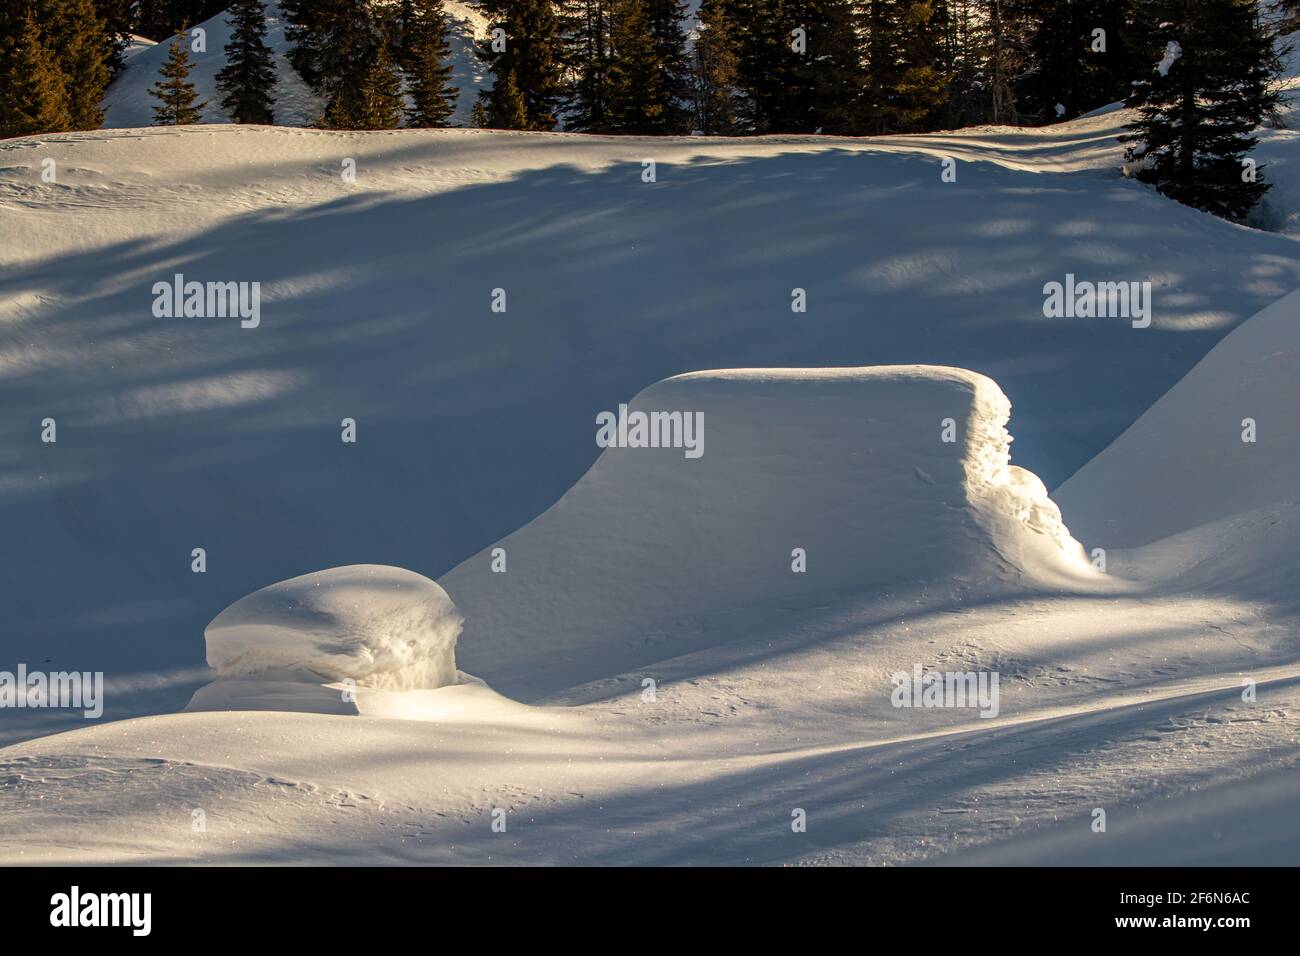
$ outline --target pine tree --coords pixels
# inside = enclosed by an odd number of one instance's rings
[[[1281,69],[1272,34],[1261,21],[1256,0],[1199,0],[1194,5],[1178,0],[1141,0],[1137,14],[1143,29],[1138,47],[1153,57],[1164,51],[1159,64],[1135,81],[1127,104],[1139,112],[1124,138],[1136,176],[1176,200],[1234,221],[1242,221],[1270,187],[1244,159],[1258,140],[1252,133],[1277,104],[1279,95],[1271,83]]]
[[[488,112],[494,127],[536,130],[552,130],[557,122],[556,114],[564,93],[564,46],[558,17],[552,0],[479,0],[478,5],[489,19],[489,36],[479,44],[480,55],[495,77],[494,88],[480,94],[488,103]],[[511,100],[515,92],[523,99],[522,125],[501,126],[507,122],[518,122],[518,114]],[[513,94],[502,86],[500,93],[495,90],[507,75],[512,76]]]
[[[1027,55],[1032,67],[1016,92],[1022,113],[1037,120],[1051,122],[1072,117],[1126,97],[1134,70],[1129,38],[1132,0],[1036,0],[1032,7],[1032,16],[1026,15],[1028,31]]]
[[[233,28],[231,38],[225,47],[227,64],[216,76],[217,89],[222,93],[222,105],[229,117],[237,123],[270,125],[273,121],[274,88],[276,80],[276,71],[271,52],[265,43],[266,29],[265,7],[261,0],[234,0],[227,13]]]
[[[902,47],[903,69],[898,99],[894,113],[897,128],[904,131],[924,132],[936,128],[935,120],[946,100],[951,76],[940,68],[942,39],[938,0],[912,0],[904,6],[902,25],[905,37]]]
[[[865,80],[862,44],[859,33],[859,17],[850,0],[806,0],[802,8],[801,22],[806,28],[807,51],[801,59],[798,73],[808,94],[808,115],[805,125],[813,130],[831,134],[853,134],[863,129],[863,99]]]
[[[986,118],[994,124],[1017,124],[1020,120],[1020,111],[1015,92],[1034,68],[1027,52],[1032,21],[1026,14],[1023,0],[982,0],[982,24],[980,32],[984,47],[982,59],[984,76],[983,85]]]
[[[133,30],[135,12],[133,6],[132,0],[95,0],[96,11],[104,26],[103,42],[106,55],[105,60],[111,75],[116,75],[123,63],[122,55],[128,44]]]
[[[35,19],[29,9],[23,24],[22,31],[7,61],[3,77],[4,96],[0,100],[0,138],[66,131],[72,127],[64,78],[52,53],[42,41]]]
[[[92,0],[32,0],[31,4],[7,3],[5,15],[12,18],[13,37],[21,30],[21,19],[29,8],[37,22],[43,44],[50,53],[64,78],[72,130],[98,129],[104,119],[100,104],[110,78],[109,65],[113,51],[113,40],[104,19],[100,17]],[[0,64],[6,59],[0,51]]]
[[[373,130],[397,128],[401,124],[402,112],[402,98],[401,83],[390,55],[388,42],[381,42],[376,47],[364,75],[361,87],[359,124],[356,128]]]
[[[865,93],[866,131],[872,133],[924,130],[931,127],[946,98],[948,78],[936,66],[941,60],[942,39],[932,0],[867,0],[864,11],[866,87]]]
[[[948,128],[968,126],[988,120],[984,78],[984,21],[978,12],[983,0],[944,0],[936,9],[935,24],[940,36],[939,70],[948,78],[948,90],[944,104],[936,118],[936,125]]]
[[[564,10],[560,25],[565,39],[565,65],[572,78],[565,103],[565,125],[567,129],[588,132],[601,132],[609,130],[609,71],[611,60],[612,0],[572,0]]]
[[[507,73],[498,78],[486,100],[486,106],[482,112],[485,128],[519,130],[528,129],[527,106],[512,73]]]
[[[458,88],[451,84],[452,71],[451,50],[447,37],[449,25],[441,0],[406,0],[402,11],[401,64],[406,76],[411,103],[405,112],[408,127],[445,127],[455,110]]]
[[[305,82],[328,103],[326,117],[333,115],[344,123],[358,122],[360,111],[360,89],[380,38],[380,31],[366,0],[282,0],[280,7],[287,23],[286,36],[291,45],[287,59]]]
[[[611,41],[613,52],[609,73],[609,129],[616,132],[629,133],[650,133],[662,131],[669,120],[664,111],[669,94],[653,36],[650,31],[643,0],[615,0]]]
[[[200,23],[218,14],[228,6],[230,0],[126,0],[127,5],[135,7],[135,33],[160,41],[170,37],[177,23]]]
[[[659,78],[655,87],[661,98],[652,106],[659,119],[653,131],[672,134],[690,132],[690,72],[684,23],[687,6],[680,0],[641,0],[653,45]]]
[[[188,80],[191,69],[187,39],[187,30],[183,27],[170,46],[169,55],[160,70],[162,77],[150,91],[150,95],[159,100],[161,105],[153,107],[154,125],[188,125],[198,123],[201,119],[206,102],[197,102],[196,85]]]
[[[693,88],[694,123],[697,130],[708,135],[730,135],[738,130],[738,57],[736,51],[734,29],[728,17],[723,0],[703,0],[699,9],[699,28],[694,45]]]
[[[745,95],[740,102],[740,123],[744,129],[754,132],[809,132],[815,128],[811,103],[812,95],[801,54],[795,51],[794,30],[807,31],[801,0],[726,0],[726,12],[735,29],[738,83]]]

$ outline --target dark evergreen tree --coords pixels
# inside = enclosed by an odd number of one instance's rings
[[[106,62],[114,75],[122,67],[122,55],[127,46],[134,31],[134,13],[132,0],[95,0],[95,6],[98,17],[104,25],[104,35],[103,40],[106,51]]]
[[[865,60],[865,131],[871,133],[924,130],[932,127],[946,99],[948,78],[941,70],[942,50],[941,21],[936,19],[934,0],[868,0],[864,6]]]
[[[64,77],[72,129],[80,130],[97,129],[102,125],[103,115],[100,105],[110,77],[109,64],[112,56],[113,44],[105,22],[98,14],[93,0],[35,0],[31,7],[42,35],[42,42],[51,53]]]
[[[189,81],[190,70],[188,32],[183,28],[171,44],[168,58],[160,69],[162,77],[150,91],[150,95],[159,100],[159,105],[153,107],[154,125],[188,125],[200,122],[206,102],[196,102],[198,98],[195,84]]]
[[[690,127],[690,71],[684,23],[687,6],[680,0],[641,0],[654,49],[656,65],[661,77],[655,88],[661,91],[661,99],[653,105],[659,118],[654,131],[666,133],[687,133]]]
[[[829,134],[854,134],[862,131],[864,99],[864,52],[859,29],[859,16],[850,0],[806,0],[801,6],[801,24],[805,27],[807,48],[800,60],[797,72],[808,98],[808,114],[802,128]]]
[[[455,110],[458,88],[451,84],[452,71],[451,50],[447,37],[449,22],[441,0],[405,0],[402,13],[401,65],[405,74],[411,104],[405,111],[408,127],[445,127]]]
[[[142,36],[161,41],[171,36],[177,23],[201,23],[217,15],[229,5],[229,0],[123,0],[127,5],[134,7],[134,32]]]
[[[590,132],[602,131],[609,128],[609,72],[611,56],[612,0],[573,0],[564,10],[562,28],[566,41],[566,68],[572,78],[566,102],[565,125],[567,129]]]
[[[693,48],[693,101],[695,129],[708,135],[730,135],[737,131],[739,101],[741,94],[738,87],[738,61],[734,28],[729,20],[724,0],[703,0],[699,10],[699,28]]]
[[[0,138],[66,131],[73,128],[64,77],[53,54],[43,42],[34,17],[29,9],[23,21],[22,29],[7,58],[3,74],[3,94],[0,98]]]
[[[265,43],[266,31],[265,7],[261,0],[233,0],[227,14],[233,27],[231,38],[225,47],[227,64],[216,76],[217,89],[222,93],[222,105],[230,118],[238,123],[270,125],[273,121],[274,90],[276,79],[276,70],[271,52]]]
[[[487,128],[520,130],[527,129],[529,121],[526,102],[515,81],[512,72],[498,77],[486,99],[478,101],[481,109],[476,109],[475,115],[480,125]]]
[[[807,50],[797,51],[796,29],[806,37],[808,30],[801,0],[726,0],[726,13],[736,32],[737,70],[740,88],[744,91],[739,120],[744,129],[754,132],[810,132],[813,128],[812,94],[803,60]]]
[[[612,38],[613,55],[609,72],[609,129],[616,132],[645,134],[665,131],[669,120],[665,113],[670,93],[645,12],[644,0],[615,0]]]
[[[725,11],[735,36],[738,84],[744,95],[737,101],[741,126],[757,132],[821,132],[850,134],[861,131],[864,96],[864,52],[861,29],[861,12],[854,0],[726,0]]]
[[[490,128],[490,120],[484,100],[476,98],[471,109],[471,126],[477,128]]]
[[[1047,123],[1072,117],[1126,97],[1134,73],[1130,36],[1132,0],[1035,0],[1029,21],[1027,55],[1033,69],[1026,75],[1016,93],[1022,115]]]
[[[394,129],[401,125],[403,102],[401,82],[389,52],[389,43],[381,42],[376,45],[362,79],[361,87],[359,124],[353,128],[366,129]]]
[[[940,36],[939,70],[948,78],[947,97],[935,119],[936,125],[949,128],[965,126],[987,121],[988,113],[985,92],[984,60],[985,22],[978,9],[984,0],[943,0],[935,6],[935,24]]]
[[[1136,176],[1178,201],[1237,222],[1242,220],[1270,187],[1244,159],[1258,140],[1252,133],[1275,108],[1279,97],[1271,82],[1281,70],[1272,32],[1262,22],[1256,0],[1140,0],[1137,10],[1141,33],[1138,48],[1162,59],[1136,80],[1127,104],[1139,113],[1125,137]]]
[[[980,33],[983,80],[981,86],[984,103],[983,111],[987,121],[997,124],[1017,124],[1021,118],[1016,92],[1033,68],[1028,52],[1034,20],[1027,12],[1026,4],[1035,0],[981,0],[981,24]]]
[[[480,94],[487,103],[487,112],[494,127],[551,130],[557,123],[556,113],[564,95],[564,69],[565,53],[559,18],[552,0],[479,0],[478,5],[489,19],[489,36],[479,44],[479,53],[495,77],[494,88]],[[518,113],[512,101],[516,93],[523,101],[522,126],[501,126],[518,121]],[[501,82],[509,74],[513,91],[507,89]]]
[[[281,0],[281,10],[287,22],[286,37],[291,45],[287,58],[305,82],[328,102],[327,111],[355,118],[359,112],[360,87],[371,64],[375,48],[380,41],[380,31],[366,0]]]

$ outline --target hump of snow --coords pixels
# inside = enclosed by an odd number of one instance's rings
[[[103,103],[105,128],[130,128],[151,126],[155,101],[149,92],[160,77],[160,69],[168,58],[171,39],[152,45],[150,41],[133,38],[124,66],[108,90]],[[456,110],[450,120],[452,125],[469,125],[474,101],[487,73],[475,51],[475,39],[486,31],[485,17],[467,4],[446,0],[444,4],[450,23],[449,37],[454,84],[459,88]],[[286,58],[291,46],[285,35],[286,24],[277,4],[267,3],[267,45],[273,54],[277,75],[273,121],[278,126],[313,126],[324,106],[320,99],[302,80]],[[190,51],[191,74],[200,102],[206,101],[202,123],[230,123],[220,104],[221,96],[216,86],[216,75],[226,66],[225,46],[231,40],[232,28],[225,12],[197,25],[205,31],[205,51]]]
[[[662,411],[702,415],[703,454],[688,458],[683,448],[609,447],[561,501],[497,545],[505,554],[487,548],[440,579],[467,616],[461,653],[467,668],[510,692],[548,686],[546,670],[570,680],[619,670],[737,637],[762,615],[825,604],[841,596],[910,583],[939,581],[964,595],[1036,581],[1058,583],[1092,578],[1090,569],[1036,476],[1009,464],[1008,401],[993,381],[973,372],[944,367],[894,366],[838,369],[745,369],[694,373],[667,379],[639,393],[626,413]],[[951,441],[943,440],[944,419],[951,419]],[[802,553],[807,570],[795,570]]]
[[[353,565],[303,575],[261,589],[228,606],[206,628],[207,663],[223,678],[245,678],[263,675],[282,681],[284,672],[307,671],[329,681],[352,679],[367,686],[393,690],[429,689],[457,683],[455,647],[463,619],[444,590],[435,581],[405,569],[376,565]]]
[[[1076,532],[1091,545],[1121,548],[1135,547],[1251,511],[1300,500],[1295,473],[1300,454],[1300,388],[1296,387],[1296,368],[1300,353],[1300,292],[1292,292],[1237,327],[1115,441],[1066,481],[1055,494]],[[1249,419],[1254,421],[1256,441],[1244,441]]]

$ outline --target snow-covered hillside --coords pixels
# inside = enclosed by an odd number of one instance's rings
[[[0,834],[0,861],[276,862],[889,863],[979,860],[1268,862],[1297,840],[1296,818],[1272,810],[1295,791],[1299,703],[1289,463],[1300,446],[1287,370],[1300,256],[1294,237],[1225,224],[1118,176],[1120,110],[1053,127],[880,138],[649,139],[456,130],[349,133],[226,125],[66,134],[0,142],[0,560],[0,665],[106,672],[105,720],[35,707],[0,713],[0,814],[24,823]],[[597,416],[629,408],[703,414],[702,448],[601,448]],[[918,669],[1000,674],[1000,700],[983,710],[896,706],[893,677]],[[1075,282],[1150,282],[1150,326],[1132,316],[1049,318],[1044,287]],[[257,320],[158,314],[175,276],[183,282],[258,283]],[[434,677],[380,682],[347,699],[337,679],[372,678],[371,658],[448,647],[458,617],[464,628]],[[1263,821],[1249,841],[1203,799],[1230,786],[1232,813]],[[1209,820],[1250,850],[1188,835],[1183,819]],[[342,567],[339,597],[290,578]],[[407,621],[405,595],[424,595],[417,635],[366,616]],[[1151,815],[1140,858],[1124,851],[1140,813]],[[303,674],[322,649],[350,665]],[[1091,833],[1094,808],[1110,812],[1111,836]],[[1239,442],[1243,417],[1257,419],[1258,441]],[[492,832],[492,810],[507,811],[509,837]]]
[[[1092,539],[1120,548],[1141,545],[1265,506],[1283,504],[1296,499],[1295,470],[1300,457],[1300,390],[1296,384],[1296,368],[1300,355],[1300,294],[1292,293],[1269,306],[1235,330],[1101,454],[1087,464],[1059,489],[1058,496],[1069,510],[1076,528]]]
[[[0,197],[6,222],[0,252],[12,268],[0,291],[0,431],[10,456],[0,476],[0,516],[13,541],[43,541],[14,561],[0,613],[27,624],[10,639],[16,656],[92,667],[152,693],[110,696],[110,715],[183,706],[203,665],[202,629],[224,606],[266,584],[329,567],[370,562],[403,567],[434,579],[544,512],[596,461],[594,417],[663,378],[700,369],[931,364],[969,369],[992,378],[1013,403],[1014,461],[1054,486],[1123,431],[1234,325],[1298,284],[1300,260],[1292,240],[1228,225],[1114,176],[1114,119],[1100,116],[1048,131],[995,131],[865,141],[818,138],[653,140],[455,130],[356,134],[225,126],[70,134],[0,143]],[[1152,282],[1151,327],[1123,319],[1045,318],[1043,285],[1070,275]],[[189,281],[260,282],[260,321],[154,317],[154,285],[180,273]],[[34,733],[53,715],[26,712],[10,734]],[[43,419],[58,421],[57,445],[40,441]],[[357,421],[357,444],[340,442],[343,418]],[[206,573],[191,573],[192,549],[207,549]],[[942,182],[943,156],[957,159],[957,182]],[[643,182],[643,159],[656,162],[656,182]],[[493,312],[494,289],[504,290],[507,312]],[[802,288],[807,311],[791,309]],[[40,178],[49,159],[57,181]]]
[[[1300,293],[1289,294],[1238,327],[1108,448],[1070,478],[1057,492],[1076,529],[1090,545],[1134,551],[1121,559],[1128,574],[1149,579],[1177,578],[1183,585],[1251,593],[1290,601],[1300,582],[1300,567],[1294,558],[1300,548],[1300,500],[1295,487],[1296,464],[1300,459],[1300,402],[1295,370],[1300,353]]]
[[[135,40],[126,52],[126,65],[112,83],[104,99],[105,129],[152,126],[155,101],[149,92],[160,77],[158,72],[168,56],[171,40],[155,44],[147,40]],[[458,88],[457,108],[450,121],[452,125],[469,125],[473,104],[486,73],[474,50],[474,42],[486,32],[486,22],[482,14],[468,4],[447,0],[444,5],[452,25],[448,38],[452,54],[453,82]],[[286,58],[290,47],[285,35],[285,24],[277,4],[268,3],[266,43],[274,55],[277,77],[273,118],[277,126],[311,126],[317,122],[324,105],[298,75]],[[204,51],[190,50],[191,74],[200,102],[204,102],[203,123],[229,123],[220,103],[221,95],[216,86],[216,76],[225,65],[225,47],[231,37],[231,27],[224,12],[195,26],[204,32]]]

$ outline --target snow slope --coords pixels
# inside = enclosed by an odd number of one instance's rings
[[[1062,485],[1058,493],[1072,520],[1088,539],[1118,547],[1142,545],[1263,507],[1300,502],[1295,485],[1295,467],[1300,458],[1300,390],[1296,386],[1296,365],[1300,355],[1300,294],[1292,293],[1267,307],[1232,332],[1114,442]],[[1255,441],[1243,441],[1246,418],[1255,422]]]
[[[905,863],[961,860],[1263,863],[1297,839],[1296,817],[1273,810],[1295,792],[1299,683],[1291,499],[1233,467],[1211,426],[1240,385],[1291,343],[1283,320],[1237,326],[1296,287],[1300,264],[1292,238],[1224,224],[1116,177],[1115,112],[1056,127],[878,139],[648,140],[462,130],[357,134],[229,126],[68,134],[0,143],[0,562],[0,665],[106,671],[108,719],[98,723],[39,709],[1,712],[0,792],[1,862]],[[277,580],[367,561],[438,579],[467,620],[458,647],[455,685],[344,696],[285,670],[208,685],[202,630],[225,606]],[[1180,501],[1123,500],[1162,467],[1117,438],[1203,358],[1207,368],[1243,333],[1255,344],[1213,377],[1196,433],[1171,406],[1169,469],[1204,473]],[[629,401],[704,411],[704,452],[596,447],[596,415]],[[1153,282],[1154,320],[1044,318],[1042,285],[1066,277]],[[261,282],[261,322],[154,316],[152,286],[180,272],[192,280]],[[917,668],[1001,675],[999,714],[892,706],[890,675]],[[1215,806],[1242,811],[1228,847],[1188,828],[1224,820]],[[1083,568],[1065,525],[1084,545],[1110,549],[1105,580]],[[1247,505],[1215,512],[1210,480],[1241,481]],[[1271,422],[1252,450],[1289,455],[1284,423]],[[1062,491],[1063,524],[1030,472],[1055,486],[1096,456]],[[1145,533],[1117,539],[1103,527],[1112,507]],[[1015,408],[1015,467],[1007,464],[1005,395]],[[1109,809],[1111,837],[1090,833],[1095,807]],[[1137,814],[1161,821],[1129,849]],[[488,556],[505,546],[509,571],[493,575]],[[807,549],[807,575],[791,572],[792,548]],[[190,571],[195,546],[207,549],[207,571]],[[40,441],[45,418],[57,420],[58,442]],[[356,420],[357,443],[340,441],[343,419]],[[946,157],[957,159],[957,182],[939,178]],[[956,442],[941,442],[943,418],[957,422]]]
[[[152,126],[155,101],[149,94],[169,53],[171,39],[155,44],[144,40],[133,42],[126,52],[127,64],[112,83],[104,98],[105,129]],[[448,40],[452,50],[453,82],[458,88],[457,108],[450,121],[452,125],[468,125],[479,87],[483,84],[485,71],[475,53],[474,42],[487,30],[484,16],[468,4],[446,0],[445,5],[451,24]],[[267,45],[273,54],[277,75],[273,113],[276,126],[314,126],[324,105],[299,77],[286,58],[290,45],[285,36],[285,23],[276,3],[267,3]],[[224,12],[196,26],[205,31],[205,51],[190,50],[191,78],[201,102],[208,104],[202,114],[204,123],[229,123],[220,103],[221,97],[216,85],[216,76],[225,65],[225,47],[231,37],[231,25]]]
[[[1300,576],[1295,556],[1300,549],[1300,495],[1295,488],[1295,466],[1300,457],[1300,392],[1295,385],[1295,363],[1300,354],[1300,293],[1292,293],[1266,308],[1233,331],[1131,427],[1058,489],[1058,497],[1089,545],[1121,549],[1116,567],[1129,576],[1264,598],[1294,607]]]
[[[1036,477],[1008,465],[1010,439],[1004,427],[1011,407],[993,381],[961,370],[923,367],[882,367],[865,369],[728,370],[681,375],[656,384],[628,402],[626,418],[668,411],[698,417],[701,438],[696,458],[677,447],[608,447],[584,477],[543,515],[454,569],[440,581],[466,616],[461,663],[505,691],[554,690],[734,639],[774,613],[827,605],[847,597],[935,581],[959,601],[1031,586],[1096,587],[1095,576]]]
[[[1054,129],[880,139],[652,140],[454,130],[359,134],[222,126],[68,134],[0,143],[0,255],[11,267],[0,283],[0,490],[8,577],[0,614],[24,625],[4,638],[12,658],[96,669],[152,692],[109,697],[110,715],[178,709],[190,696],[203,661],[202,629],[223,607],[266,584],[327,567],[370,562],[406,568],[434,579],[547,510],[594,463],[593,417],[668,376],[708,368],[931,364],[970,369],[995,380],[1017,408],[1015,461],[1053,487],[1120,433],[1236,323],[1296,285],[1300,259],[1291,240],[1229,225],[1114,177],[1114,129],[1104,115]],[[1154,324],[1146,330],[1120,319],[1045,319],[1042,287],[1067,275],[1153,282]],[[179,272],[194,280],[261,282],[261,323],[253,330],[224,319],[155,319],[152,285]],[[0,715],[0,735],[38,734],[57,714]],[[940,156],[958,159],[956,183],[942,183]],[[358,444],[339,442],[342,419],[358,421]],[[207,548],[207,573],[190,573],[192,548]],[[58,444],[39,441],[44,418],[58,420]],[[792,289],[806,290],[807,312],[792,312]],[[491,311],[496,288],[507,290],[508,312]],[[643,159],[656,161],[656,183],[642,182]],[[55,162],[57,182],[41,180],[45,159]]]

